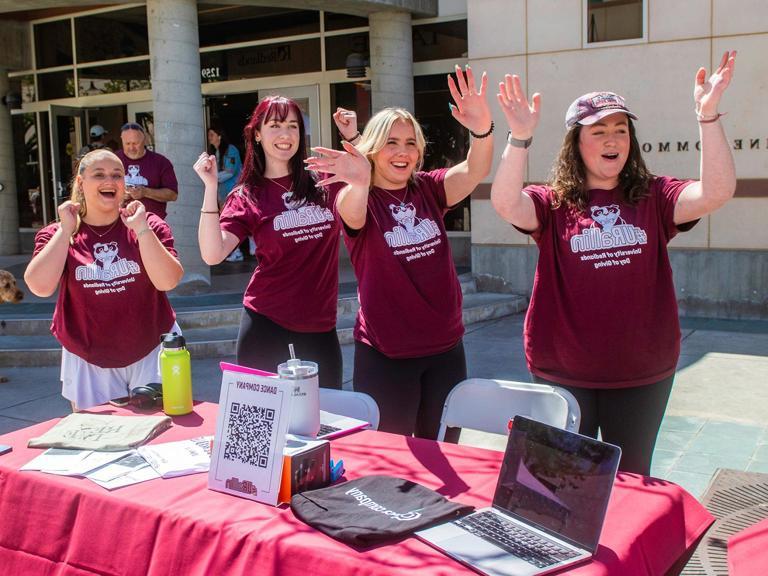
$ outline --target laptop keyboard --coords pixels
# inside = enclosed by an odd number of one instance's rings
[[[454,523],[467,531],[495,544],[501,548],[539,568],[543,568],[577,556],[577,552],[573,551],[524,528],[490,511],[483,511],[454,521]]]
[[[324,436],[331,433],[336,432],[341,430],[341,428],[336,427],[325,424],[321,424],[320,427],[318,434],[318,437]]]

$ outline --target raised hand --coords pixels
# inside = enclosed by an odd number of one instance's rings
[[[213,186],[215,189],[218,185],[218,168],[215,156],[207,154],[207,152],[203,152],[193,166],[194,171],[196,172],[203,182],[206,187]]]
[[[503,82],[499,83],[499,91],[497,98],[506,119],[512,137],[521,140],[526,140],[532,137],[540,117],[540,94],[536,93],[532,96],[530,105],[522,88],[519,76],[506,74]]]
[[[734,72],[735,66],[736,51],[726,51],[723,56],[718,67],[708,79],[706,77],[706,69],[702,67],[697,70],[695,81],[694,96],[696,112],[701,116],[709,117],[718,114],[718,105],[723,93],[729,85]]]
[[[77,220],[79,212],[80,204],[69,200],[62,203],[58,208],[58,212],[61,230],[68,236],[71,236],[74,232],[77,225]]]
[[[486,99],[487,76],[485,72],[482,73],[480,88],[477,90],[475,78],[470,66],[465,66],[466,76],[459,65],[455,67],[456,80],[449,74],[448,79],[448,87],[455,104],[449,104],[453,117],[470,131],[478,134],[487,132],[491,126],[491,113]]]
[[[306,169],[330,175],[317,183],[321,186],[337,182],[343,182],[353,186],[368,189],[370,185],[371,175],[371,165],[368,159],[363,155],[350,143],[345,141],[341,143],[345,151],[340,151],[322,147],[312,148],[319,155],[310,157],[304,160]]]
[[[120,209],[120,215],[123,222],[126,226],[135,232],[137,232],[147,227],[146,220],[146,209],[143,203],[137,200],[134,200],[125,207]]]
[[[359,134],[359,130],[357,124],[357,116],[355,111],[348,110],[339,106],[336,111],[332,116],[338,130],[344,140],[354,140]]]

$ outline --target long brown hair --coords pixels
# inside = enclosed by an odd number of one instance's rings
[[[557,158],[553,166],[548,184],[554,192],[552,207],[556,209],[564,203],[569,207],[574,207],[580,211],[585,210],[589,199],[586,183],[586,168],[579,150],[579,139],[582,126],[577,124],[566,133]],[[627,118],[629,127],[630,143],[628,158],[618,178],[623,201],[630,205],[635,205],[648,194],[650,182],[653,176],[647,168],[642,157],[639,143],[637,139],[634,125],[631,118]]]

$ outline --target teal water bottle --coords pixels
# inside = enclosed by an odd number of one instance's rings
[[[167,415],[172,416],[188,414],[192,411],[193,405],[191,374],[191,359],[183,336],[174,332],[160,335],[162,348],[159,357],[163,396],[163,410]]]

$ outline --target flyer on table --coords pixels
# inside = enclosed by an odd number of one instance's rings
[[[246,369],[240,370],[235,366],[229,365],[223,369],[222,382],[213,451],[211,457],[208,486],[212,489],[273,505],[277,504],[281,480],[283,453],[290,414],[292,393],[292,384],[277,378],[251,373]]]

